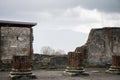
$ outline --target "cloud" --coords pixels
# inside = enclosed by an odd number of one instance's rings
[[[77,6],[77,7],[65,9],[66,10],[61,11],[61,13],[59,13],[59,11],[57,16],[52,13],[52,12],[48,14],[42,14],[38,16],[43,19],[45,19],[43,20],[46,22],[44,22],[40,25],[44,26],[44,28],[56,30],[70,30],[79,32],[88,33],[89,33],[90,29],[93,28],[107,27],[111,26],[112,27],[120,26],[120,14],[118,13],[108,13],[102,12],[96,9],[91,10],[80,7],[82,6]],[[45,18],[47,17],[43,15],[48,15],[50,16],[46,16],[49,18]],[[47,24],[44,23],[47,22],[46,23],[49,23]]]
[[[91,9],[89,10],[97,9],[104,12],[115,12],[119,13],[120,11],[119,7],[120,8],[119,2],[120,4],[120,0],[18,0],[20,1],[16,0],[0,0],[0,12],[5,13],[5,12],[9,12],[14,14],[14,12],[27,11],[39,11],[48,10],[46,11],[50,10],[48,11],[55,9],[61,9],[74,8],[76,6],[82,6],[84,8]]]
[[[112,13],[116,12],[114,13],[120,13],[120,8],[119,10],[120,7],[119,2],[120,4],[120,0],[77,0],[76,3],[77,4],[80,6],[83,6],[81,7],[86,8],[92,10],[96,8],[97,9],[100,11],[105,12]]]
[[[100,21],[101,17],[101,13],[97,11],[99,10],[95,9],[91,10],[83,8],[79,6],[78,7],[72,8],[67,9],[64,14],[65,14],[65,16],[69,17],[73,17],[77,19],[75,20],[83,21],[84,23],[84,21],[88,23],[91,22],[89,23],[96,21]]]

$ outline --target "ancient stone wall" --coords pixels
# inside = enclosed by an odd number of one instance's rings
[[[4,64],[5,59],[6,60],[10,61],[11,60],[13,55],[20,55],[24,54],[29,56],[31,52],[31,50],[32,38],[31,40],[32,36],[31,32],[32,32],[31,30],[33,29],[26,27],[22,27],[8,26],[2,26],[0,27],[1,29],[1,34],[0,38],[1,36],[1,42],[0,40],[1,46],[1,59]]]
[[[67,55],[51,55],[37,54],[33,54],[33,60],[32,61],[33,69],[57,69],[55,68],[59,69],[63,69],[66,68],[68,60]]]
[[[1,42],[0,47],[1,45],[0,50],[0,57],[1,55],[0,59],[2,62],[2,68],[1,66],[0,70],[8,70],[8,69],[12,70],[9,75],[9,79],[11,80],[16,79],[18,79],[18,77],[28,76],[30,77],[34,77],[36,76],[32,74],[31,69],[31,64],[32,48],[32,42],[33,38],[32,31],[32,26],[36,25],[36,23],[21,22],[13,21],[0,21],[0,44]],[[8,65],[8,64],[12,64],[13,65]]]
[[[112,55],[120,55],[120,28],[118,27],[106,27],[104,28],[92,29],[90,32],[88,39],[85,45],[87,47],[80,46],[82,47],[77,47],[75,51],[76,53],[76,51],[80,52],[84,52],[84,55],[86,55],[87,60],[90,65],[96,65],[105,66],[107,64],[111,64]],[[85,50],[87,51],[84,51]]]
[[[98,64],[102,65],[103,64],[111,63],[112,55],[120,55],[120,28],[104,28],[100,29],[92,29],[89,36],[87,43],[88,49],[88,59],[89,63]]]
[[[88,52],[87,45],[82,45],[84,46],[78,47],[76,48],[74,52],[77,53],[82,53],[84,58],[84,62],[88,57],[88,53],[87,55]]]
[[[29,62],[31,62],[31,58],[33,53],[32,42],[33,40],[32,27],[36,25],[36,23],[27,22],[11,21],[4,20],[0,20],[0,63],[1,67],[0,65],[0,70],[8,70],[12,68],[13,67],[14,69],[14,65],[13,62],[15,62],[13,58],[13,56],[26,56],[28,58]],[[22,58],[20,61],[22,62]],[[28,59],[23,59],[26,60]],[[26,62],[25,60],[24,62]]]

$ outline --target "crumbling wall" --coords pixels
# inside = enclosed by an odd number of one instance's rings
[[[68,59],[67,56],[68,55],[51,55],[37,54],[33,54],[33,60],[32,61],[33,69],[62,69],[66,68]]]
[[[111,63],[111,59],[113,54],[120,55],[120,43],[119,45],[120,41],[120,28],[104,28],[100,29],[92,29],[89,36],[87,43],[88,49],[88,59],[89,63],[94,64],[104,65],[110,63]]]
[[[85,50],[87,51],[83,53],[87,56],[87,60],[90,65],[96,65],[105,66],[107,64],[111,64],[112,55],[120,55],[120,28],[116,27],[104,27],[106,28],[93,29],[91,30],[86,44],[84,45],[87,47],[77,47],[75,51],[81,51]]]
[[[88,53],[87,55],[88,52],[87,45],[82,45],[84,46],[78,47],[76,48],[74,52],[77,53],[82,53],[84,57],[84,60],[85,62],[88,57]]]

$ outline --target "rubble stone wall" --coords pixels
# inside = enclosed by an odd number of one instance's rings
[[[89,36],[87,43],[88,49],[88,60],[90,63],[97,64],[102,64],[100,65],[104,64],[111,63],[112,55],[120,55],[120,28],[104,28],[102,29],[92,29]]]
[[[120,55],[120,28],[118,27],[104,27],[106,28],[93,29],[91,30],[89,35],[88,38],[88,39],[85,45],[87,47],[77,47],[75,51],[80,51],[78,52],[82,51],[82,53],[84,49],[85,50],[87,51],[83,53],[87,56],[87,60],[89,64],[94,65],[98,65],[105,66],[107,64],[111,64],[112,55]]]
[[[67,55],[51,55],[37,54],[33,54],[33,60],[32,61],[33,69],[62,69],[66,68],[68,60]]]
[[[2,62],[4,63],[7,59],[9,61],[11,60],[13,55],[18,55],[16,54],[20,55],[25,54],[29,56],[31,52],[30,53],[31,49],[31,43],[32,45],[31,37],[32,39],[31,30],[33,29],[26,27],[22,27],[8,26],[1,26],[0,29],[1,27],[0,31],[1,35],[0,36],[1,40],[0,43],[1,47],[0,49],[1,49],[0,53]]]
[[[32,27],[36,25],[38,23],[26,22],[16,21],[0,20],[0,70],[7,70],[11,69],[12,66],[13,68],[13,56],[26,56],[28,57],[30,62],[31,62],[31,59],[33,52],[32,44],[33,40],[33,34]]]

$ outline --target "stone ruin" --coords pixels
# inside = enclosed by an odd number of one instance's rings
[[[31,69],[31,65],[29,57],[25,55],[13,55],[13,57],[12,62],[13,60],[12,65],[13,63],[12,71],[11,71],[9,76],[10,80],[20,80],[18,79],[23,80],[24,80],[25,77],[25,80],[27,79],[28,80],[35,78],[36,78],[35,74],[32,73]]]
[[[92,66],[101,67],[99,66],[104,67],[112,65],[111,66],[106,72],[111,73],[113,73],[120,74],[120,28],[116,27],[112,28],[114,27],[104,27],[106,28],[92,29],[90,33],[87,41],[86,44],[80,47],[77,47],[74,52],[68,52],[68,66],[66,70],[65,71],[71,75],[74,75],[79,74],[84,72],[84,69],[82,68],[84,65],[87,66]]]
[[[86,44],[80,47],[77,47],[74,52],[69,52],[68,55],[68,66],[66,70],[67,73],[71,75],[77,75],[80,73],[84,73],[83,63],[87,63],[87,65],[96,65],[105,66],[108,64],[113,64],[107,72],[113,72],[111,71],[119,72],[120,70],[120,64],[119,59],[118,57],[120,56],[120,28],[116,27],[104,27],[106,28],[92,29],[90,33],[87,41]],[[35,23],[22,22],[10,21],[0,21],[0,64],[2,64],[2,66],[0,66],[0,68],[4,68],[3,64],[10,63],[10,64],[13,63],[12,68],[13,66],[12,72],[11,70],[10,77],[22,76],[21,75],[21,74],[28,75],[32,75],[31,69],[30,66],[31,59],[33,52],[32,43],[33,39],[32,30],[32,26],[34,26],[37,24]],[[24,63],[25,63],[25,65],[21,65]],[[119,56],[117,57],[113,57],[115,56]]]
[[[39,54],[35,54],[34,52],[32,62],[32,69],[36,70],[39,69],[62,69],[66,68],[66,67],[68,60],[67,55],[53,55]]]
[[[11,80],[13,78],[20,77],[24,72],[24,75],[30,75],[28,76],[32,75],[30,66],[31,60],[31,58],[33,54],[32,41],[33,43],[33,34],[32,27],[36,25],[36,23],[24,22],[12,21],[8,21],[0,20],[0,60],[1,64],[7,64],[9,64],[7,63],[12,64],[12,71],[10,72],[10,76]],[[3,68],[5,67],[2,65],[2,69]],[[29,73],[31,74],[28,74]]]
[[[120,74],[120,55],[113,55],[112,58],[112,64],[108,70],[105,72],[109,73]]]
[[[84,59],[86,63],[87,61],[87,65],[96,66],[103,66],[110,65],[112,62],[112,55],[120,55],[120,28],[118,27],[106,27],[104,28],[92,29],[90,32],[89,37],[88,35],[88,39],[85,45],[76,48],[75,52],[80,52],[84,53],[85,57]]]
[[[74,76],[85,75],[89,75],[89,74],[85,72],[85,70],[83,66],[84,62],[84,53],[78,52],[68,52],[68,63],[67,67],[64,72],[65,75]]]

